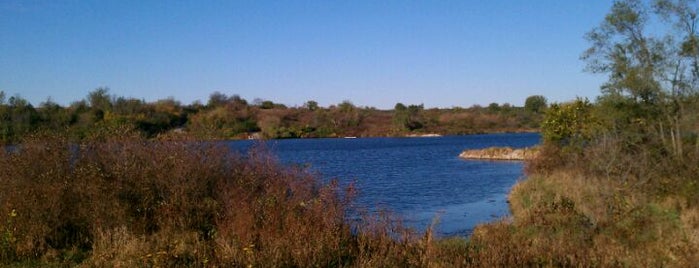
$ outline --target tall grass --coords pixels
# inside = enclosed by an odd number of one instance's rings
[[[438,248],[430,230],[422,236],[402,226],[396,218],[387,213],[364,213],[360,220],[349,220],[355,190],[351,187],[341,188],[334,182],[323,184],[313,175],[301,169],[279,165],[263,148],[241,155],[219,144],[182,140],[153,141],[127,135],[76,143],[57,136],[30,138],[12,149],[0,152],[0,235],[0,264],[79,265],[87,266],[230,267],[314,267],[381,266],[385,267],[408,266],[425,267],[462,260],[458,258],[447,258],[447,262],[438,260],[445,253]],[[458,248],[458,241],[446,248]]]
[[[473,250],[469,254],[483,266],[522,266],[639,267],[694,267],[699,261],[699,205],[699,192],[696,184],[699,156],[688,152],[681,161],[666,157],[649,145],[628,148],[622,141],[602,138],[580,150],[571,151],[555,146],[544,146],[537,158],[529,162],[527,166],[529,177],[515,186],[509,196],[513,217],[507,221],[480,226],[475,230],[470,242]]]

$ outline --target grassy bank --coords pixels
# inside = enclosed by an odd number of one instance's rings
[[[479,256],[485,266],[516,266],[527,265],[595,267],[691,267],[699,262],[699,208],[696,201],[675,195],[653,197],[608,180],[583,176],[570,172],[556,172],[545,176],[536,175],[518,184],[509,197],[514,216],[511,220],[481,226],[475,230],[471,242],[478,250],[472,253]]]

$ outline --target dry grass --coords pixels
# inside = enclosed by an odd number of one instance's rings
[[[472,236],[473,256],[481,266],[518,266],[522,265],[549,266],[574,266],[683,267],[690,267],[699,261],[699,245],[697,241],[697,208],[688,206],[688,201],[674,198],[652,198],[634,189],[614,181],[592,178],[569,172],[559,171],[545,176],[535,175],[517,185],[509,197],[514,217],[508,222],[499,222],[478,227]]]
[[[286,267],[407,266],[420,267],[437,266],[439,257],[444,255],[430,231],[421,236],[402,226],[397,218],[389,213],[365,214],[361,221],[349,221],[348,212],[355,192],[353,188],[342,189],[335,183],[321,184],[316,177],[302,170],[281,166],[262,148],[240,156],[221,145],[184,140],[150,141],[127,136],[120,138],[107,138],[76,144],[57,137],[28,140],[12,151],[0,153],[0,180],[6,186],[0,189],[0,264],[21,266],[72,265],[106,267],[154,266],[159,267]]]

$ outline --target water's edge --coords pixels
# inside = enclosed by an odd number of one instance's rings
[[[507,197],[511,189],[522,176],[523,165],[521,161],[498,162],[483,160],[464,160],[457,156],[465,149],[481,149],[496,146],[518,148],[530,147],[539,143],[539,135],[530,133],[494,134],[417,138],[381,138],[268,140],[264,146],[277,156],[282,164],[308,167],[309,171],[320,175],[323,180],[337,179],[341,186],[354,183],[360,191],[356,203],[369,209],[386,208],[402,216],[406,224],[418,230],[425,230],[437,216],[440,223],[436,226],[436,234],[442,236],[457,235],[468,236],[477,224],[489,222],[510,215]],[[230,141],[232,147],[247,150],[257,141]]]

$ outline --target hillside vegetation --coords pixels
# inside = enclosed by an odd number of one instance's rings
[[[87,98],[73,103],[67,107],[62,107],[49,99],[35,107],[20,96],[7,97],[0,91],[0,144],[16,143],[24,136],[38,132],[66,132],[71,139],[78,140],[97,135],[104,129],[132,129],[142,136],[149,138],[177,133],[202,139],[297,138],[360,136],[364,137],[417,135],[422,134],[460,134],[535,131],[541,122],[542,110],[546,105],[546,99],[541,96],[532,96],[527,99],[524,107],[493,103],[486,107],[474,106],[469,108],[425,109],[423,105],[406,105],[397,102],[393,110],[381,110],[370,107],[358,107],[348,101],[322,108],[314,101],[309,101],[301,107],[290,107],[270,101],[256,100],[250,103],[236,95],[230,96],[217,92],[212,94],[206,104],[195,103],[186,106],[171,98],[149,103],[138,99],[112,96],[106,88],[98,88],[88,94]]]

